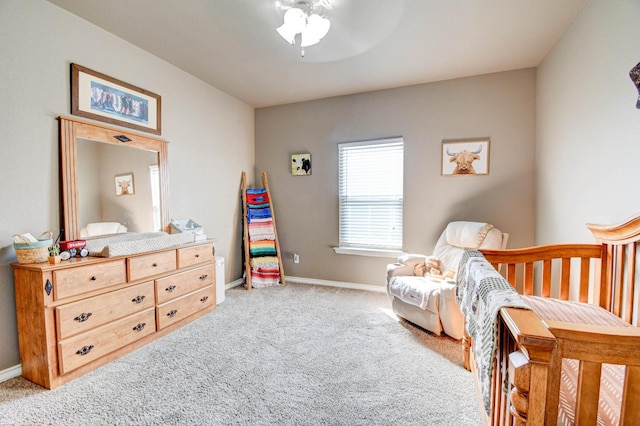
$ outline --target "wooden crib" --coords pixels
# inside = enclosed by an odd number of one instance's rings
[[[640,425],[640,330],[638,326],[640,307],[640,256],[636,256],[640,238],[640,214],[628,220],[612,226],[586,225],[596,239],[596,244],[564,244],[505,250],[481,250],[485,257],[516,288],[533,310],[502,308],[499,312],[496,363],[491,376],[491,411],[486,414],[481,403],[481,412],[485,413],[484,424],[497,425],[613,424]],[[465,367],[473,369],[474,359],[469,338],[464,338]]]

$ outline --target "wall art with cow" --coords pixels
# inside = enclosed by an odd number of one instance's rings
[[[295,154],[291,155],[291,172],[293,176],[300,176],[311,175],[311,153],[303,153],[301,154]]]
[[[475,175],[485,175],[489,173],[489,138],[480,138],[476,139],[452,140],[443,140],[442,145],[442,176],[448,176]]]
[[[115,175],[115,192],[116,196],[129,195],[134,195],[135,191],[133,173],[132,172],[124,174]]]

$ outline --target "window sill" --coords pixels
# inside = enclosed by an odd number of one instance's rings
[[[334,252],[337,254],[341,254],[354,255],[375,257],[394,258],[394,259],[406,253],[402,252],[403,251],[384,250],[373,249],[357,248],[333,247]]]

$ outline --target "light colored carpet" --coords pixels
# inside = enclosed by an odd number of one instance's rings
[[[203,425],[478,425],[480,421],[471,374],[463,369],[459,341],[430,334],[392,317],[386,294],[301,284],[249,291],[239,288],[226,291],[226,301],[216,311],[145,347],[52,391],[47,391],[21,378],[15,378],[0,384],[0,424],[21,425],[78,425],[143,425],[176,424]]]

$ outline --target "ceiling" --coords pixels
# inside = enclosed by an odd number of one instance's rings
[[[256,108],[489,73],[538,66],[575,17],[586,0],[321,0],[329,6],[323,12],[331,21],[329,33],[319,44],[305,48],[305,56],[301,57],[300,48],[287,44],[274,29],[282,23],[283,10],[276,5],[294,0],[98,0],[48,0],[53,3],[130,42],[244,102]]]

